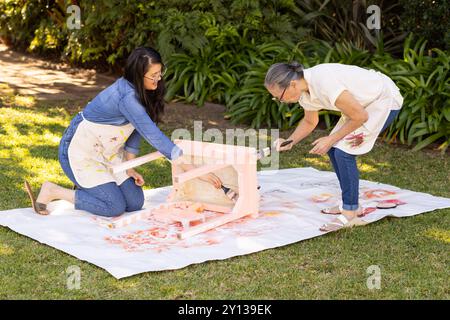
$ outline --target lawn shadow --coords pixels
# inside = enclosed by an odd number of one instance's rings
[[[36,125],[32,125],[25,123],[15,123],[14,126],[21,135],[24,135],[37,134],[41,135],[45,133],[48,129],[51,133],[61,135],[62,137],[62,134],[66,128],[66,127],[56,123],[53,123],[42,126],[37,127]]]
[[[34,146],[30,148],[29,149],[30,155],[36,158],[42,158],[46,159],[57,160],[58,158],[58,150],[59,146],[51,145],[40,145],[38,146]]]
[[[0,203],[1,210],[13,209],[19,207],[28,206],[32,205],[28,202],[28,197],[24,189],[24,180],[33,175],[32,172],[27,169],[23,166],[19,165],[16,158],[12,158],[8,159],[0,158],[0,166],[3,168],[0,171],[0,194],[8,196],[1,196]]]

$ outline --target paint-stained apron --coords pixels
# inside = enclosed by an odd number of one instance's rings
[[[71,169],[78,184],[84,188],[91,188],[105,183],[114,182],[119,185],[130,177],[125,172],[113,173],[109,168],[124,161],[124,145],[128,138],[135,129],[130,123],[125,125],[119,126],[100,124],[89,121],[84,118],[79,124],[68,148],[68,156]]]
[[[397,87],[391,79],[380,73],[383,78],[383,88],[379,97],[370,104],[365,107],[369,117],[368,121],[364,123],[361,127],[346,136],[334,145],[334,147],[340,149],[349,154],[358,155],[364,154],[370,151],[373,147],[391,111],[401,109],[403,99]],[[332,134],[339,130],[349,119],[343,114],[331,133]]]

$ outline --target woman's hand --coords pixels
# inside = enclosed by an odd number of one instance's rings
[[[277,151],[279,152],[283,151],[287,151],[289,150],[293,147],[294,143],[292,142],[282,147],[281,148],[281,144],[287,140],[282,138],[278,138],[274,143],[274,145]],[[291,140],[290,138],[289,140]]]
[[[214,187],[219,188],[222,186],[222,182],[215,174],[211,173],[204,175],[199,177],[200,180],[207,182],[213,185]],[[180,164],[180,168],[181,167],[183,171],[189,171],[196,168],[194,165],[190,164]]]
[[[219,188],[222,186],[222,182],[215,174],[211,173],[210,173],[203,176],[199,177],[200,180],[207,182],[213,185],[214,185],[214,187],[218,189]]]
[[[138,186],[143,186],[145,182],[143,177],[133,169],[129,169],[127,170],[126,171],[127,175],[131,177],[135,180],[135,184]]]
[[[316,140],[312,143],[314,146],[310,151],[309,153],[313,154],[324,155],[328,152],[335,142],[333,138],[329,136],[325,136],[327,137],[322,137]]]

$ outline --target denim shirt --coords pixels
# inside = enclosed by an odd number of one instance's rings
[[[129,153],[138,154],[139,152],[141,136],[150,144],[171,161],[182,155],[182,150],[171,141],[157,126],[151,119],[147,113],[144,107],[139,101],[135,93],[134,86],[128,81],[125,78],[121,77],[108,87],[102,91],[90,102],[86,106],[83,111],[83,115],[86,120],[96,123],[120,126],[131,123],[135,129],[126,141],[124,149]]]

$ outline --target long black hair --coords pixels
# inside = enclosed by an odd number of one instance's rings
[[[160,122],[162,115],[164,112],[164,96],[166,91],[164,79],[159,80],[156,90],[146,90],[144,86],[144,76],[148,71],[152,64],[161,64],[162,68],[161,73],[165,67],[162,61],[161,55],[154,49],[150,47],[138,47],[128,57],[125,68],[124,78],[134,85],[136,95],[146,110],[151,119],[156,123]]]

